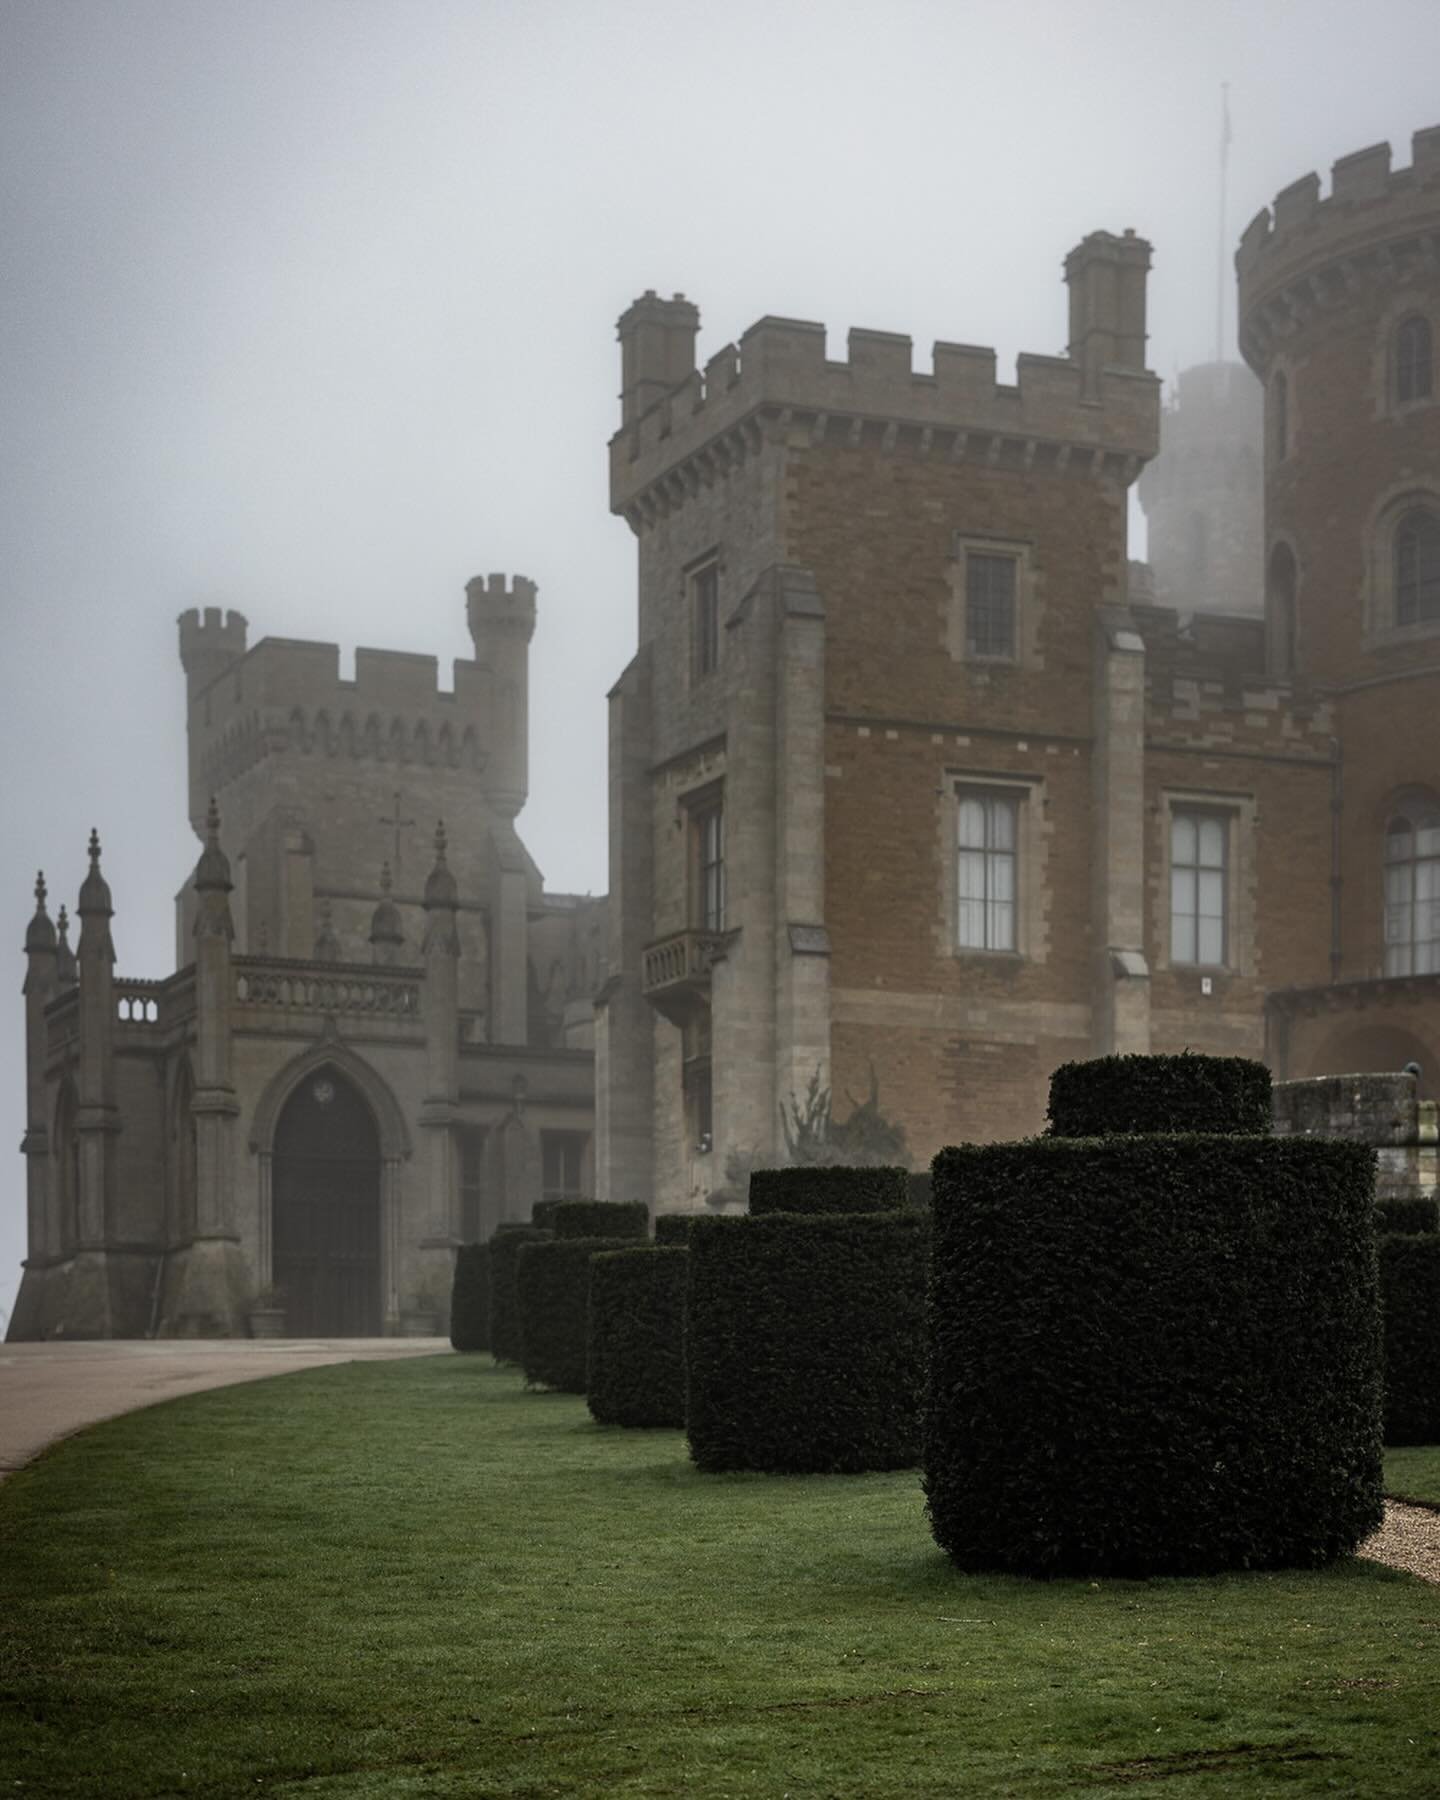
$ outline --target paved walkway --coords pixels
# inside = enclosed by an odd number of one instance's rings
[[[97,1421],[185,1394],[334,1363],[450,1353],[448,1338],[225,1340],[60,1341],[0,1345],[0,1477],[24,1465],[50,1443]]]

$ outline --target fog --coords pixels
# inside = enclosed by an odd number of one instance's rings
[[[1227,261],[1243,224],[1285,183],[1380,138],[1407,164],[1411,131],[1440,121],[1440,9],[1433,0],[1095,0],[900,0],[855,4],[419,0],[9,0],[0,7],[0,232],[6,255],[0,370],[0,544],[3,548],[3,916],[12,946],[9,1025],[0,1026],[0,1307],[10,1306],[24,1249],[22,941],[37,867],[72,913],[92,824],[101,834],[120,974],[158,977],[173,968],[172,896],[197,854],[186,820],[184,710],[174,619],[189,605],[234,605],[262,635],[339,640],[346,672],[356,643],[466,657],[463,585],[477,571],[523,571],[540,584],[531,669],[531,798],[519,825],[552,890],[605,890],[605,693],[634,648],[633,548],[627,527],[607,514],[605,442],[618,421],[616,316],[643,289],[682,290],[702,308],[701,360],[766,312],[826,321],[836,355],[851,324],[911,333],[921,367],[936,337],[997,346],[1004,380],[1018,350],[1059,351],[1066,335],[1060,260],[1087,230],[1135,228],[1156,246],[1150,290],[1151,366],[1166,377],[1215,352],[1221,83],[1231,84]]]

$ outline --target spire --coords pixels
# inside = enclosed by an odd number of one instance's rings
[[[83,921],[87,915],[114,916],[111,893],[100,869],[101,849],[97,831],[92,828],[88,849],[90,868],[81,886],[77,909]]]
[[[195,869],[194,886],[197,892],[229,893],[233,888],[228,860],[221,848],[219,839],[220,821],[216,799],[212,794],[207,811],[205,844]]]
[[[437,822],[435,841],[436,860],[425,886],[423,903],[427,911],[442,907],[454,910],[458,905],[458,891],[456,881],[448,866],[446,855],[446,837],[443,820]]]
[[[374,909],[369,937],[376,961],[395,962],[398,958],[398,950],[405,940],[398,906],[391,898],[392,878],[389,860],[382,865],[380,882],[382,897]]]
[[[56,974],[58,984],[63,988],[74,986],[77,981],[77,970],[75,957],[68,940],[69,922],[66,907],[62,904],[59,909],[57,925]]]
[[[313,954],[316,961],[334,963],[340,960],[341,947],[333,926],[332,908],[329,899],[322,899],[319,905],[320,923],[315,942]]]
[[[56,947],[56,933],[46,908],[47,891],[42,870],[37,875],[35,887],[36,910],[27,929],[25,941],[25,952],[53,952]]]

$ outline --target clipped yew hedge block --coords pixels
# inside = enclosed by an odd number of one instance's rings
[[[508,1222],[499,1225],[488,1243],[490,1278],[490,1349],[497,1360],[518,1364],[523,1359],[516,1285],[517,1258],[523,1245],[548,1240],[549,1231],[530,1225]]]
[[[516,1260],[515,1284],[519,1324],[521,1367],[528,1383],[580,1394],[587,1390],[589,1259],[598,1251],[628,1247],[629,1239],[614,1237],[555,1237],[548,1240],[522,1244]]]
[[[1399,1233],[1410,1234],[1433,1233],[1440,1229],[1440,1207],[1434,1197],[1414,1195],[1384,1197],[1377,1201],[1377,1228],[1382,1233]]]
[[[1140,1055],[1112,1056],[1061,1065],[1052,1074],[1049,1103],[1050,1135],[1072,1139],[1110,1134],[1203,1133],[1268,1136],[1271,1131],[1271,1074],[1264,1064],[1249,1059],[1184,1052],[1178,1055]]]
[[[490,1287],[489,1248],[486,1243],[463,1244],[457,1249],[452,1285],[450,1312],[450,1341],[456,1352],[472,1353],[490,1349]]]
[[[688,1243],[689,1228],[694,1218],[700,1216],[694,1213],[657,1214],[654,1223],[654,1239],[657,1245],[684,1246]]]
[[[682,1246],[656,1244],[596,1253],[589,1261],[588,1353],[586,1394],[589,1410],[598,1423],[634,1427],[683,1427],[685,1399],[684,1317],[688,1251]]]
[[[691,1457],[705,1471],[757,1470],[781,1473],[841,1473],[911,1466],[919,1460],[923,1386],[925,1277],[928,1229],[925,1217],[909,1209],[902,1212],[775,1213],[758,1216],[698,1218],[690,1227],[686,1317],[686,1423]]]
[[[1374,1155],[1365,1145],[1310,1139],[1177,1135],[973,1146],[943,1150],[936,1158],[925,1489],[934,1537],[961,1568],[1044,1575],[1158,1575],[1320,1564],[1352,1550],[1381,1520],[1381,1350],[1374,1235]]]
[[[620,1239],[646,1239],[649,1234],[649,1211],[644,1202],[604,1202],[588,1198],[552,1202],[546,1218],[556,1237],[573,1239],[605,1236]]]
[[[752,1171],[749,1188],[749,1213],[754,1217],[778,1212],[801,1213],[859,1213],[895,1210],[910,1205],[909,1171],[898,1167],[866,1167],[816,1165]]]
[[[1384,1437],[1392,1445],[1440,1443],[1440,1234],[1430,1231],[1419,1234],[1387,1234],[1380,1239],[1379,1256],[1384,1332],[1385,1378]]]

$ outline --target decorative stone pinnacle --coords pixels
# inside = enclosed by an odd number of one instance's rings
[[[66,906],[62,903],[59,909],[57,924],[58,935],[63,939],[67,936],[69,924]]]
[[[43,951],[54,950],[56,942],[55,930],[49,918],[46,908],[47,891],[43,871],[38,871],[35,885],[36,910],[27,929],[25,943],[26,952],[34,950]]]
[[[446,858],[446,849],[447,841],[443,819],[437,821],[435,837],[435,844],[437,863],[444,865]]]
[[[209,801],[206,819],[207,843],[218,847],[220,823],[220,819],[216,797],[212,794]]]
[[[100,841],[98,837],[98,830],[93,826],[89,840],[88,852],[90,861],[93,867],[98,867],[101,851]]]
[[[47,890],[42,869],[37,874],[34,892],[37,905],[37,912],[41,913],[45,911],[47,895]]]
[[[391,868],[388,858],[383,862],[380,880],[380,885],[382,893],[388,896],[392,889],[392,877]]]

